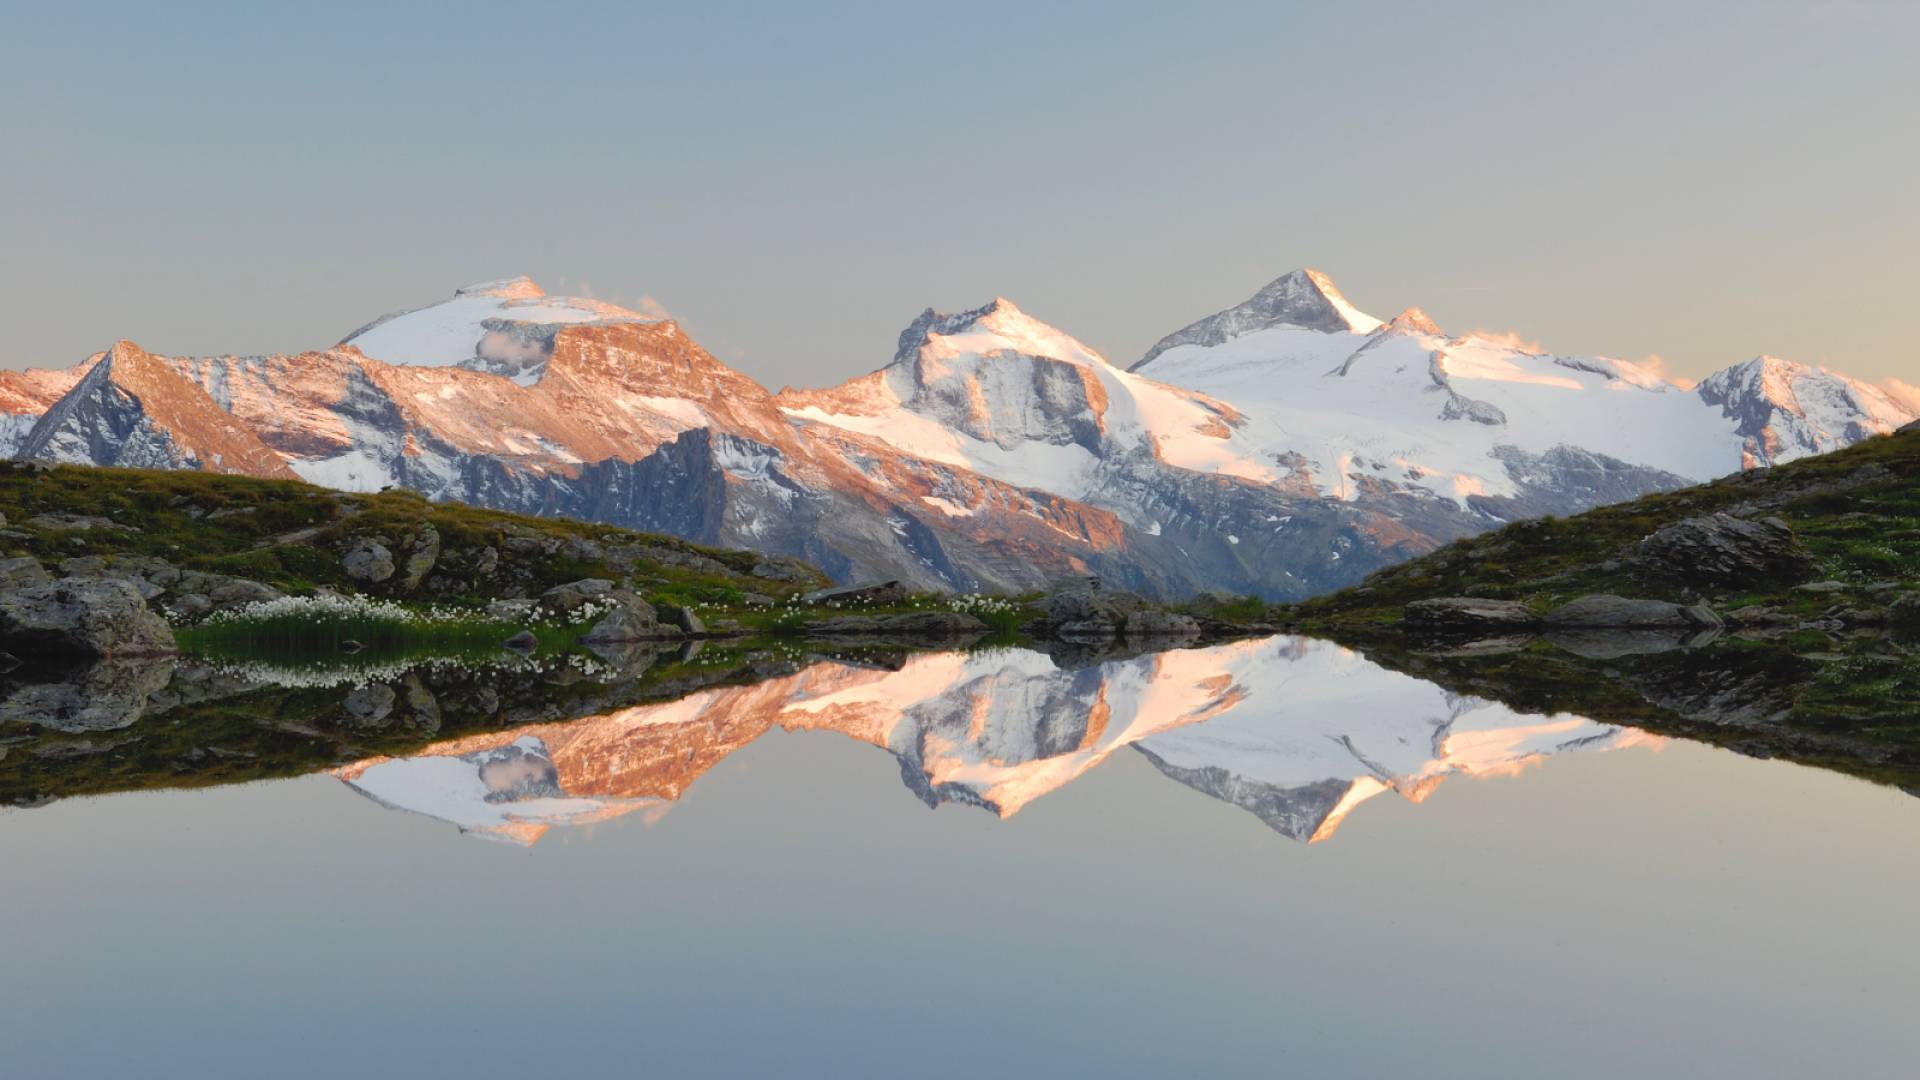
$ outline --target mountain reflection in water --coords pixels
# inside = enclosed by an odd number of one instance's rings
[[[1312,638],[1280,637],[1062,667],[1046,653],[1023,649],[914,654],[898,670],[824,661],[785,676],[570,721],[537,724],[445,741],[412,756],[372,758],[338,769],[334,775],[382,805],[438,817],[476,835],[530,845],[548,830],[637,812],[660,813],[715,765],[771,730],[832,731],[883,749],[896,758],[904,784],[928,806],[961,802],[1005,817],[1084,774],[1115,752],[1131,747],[1172,780],[1251,812],[1280,834],[1304,842],[1324,840],[1363,801],[1390,790],[1419,803],[1446,777],[1507,775],[1554,753],[1659,743],[1658,737],[1569,715],[1531,716],[1377,666],[1351,650]]]

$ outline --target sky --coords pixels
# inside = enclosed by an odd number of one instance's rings
[[[124,337],[160,353],[251,353],[325,347],[382,313],[432,302],[469,282],[528,273],[550,290],[668,311],[714,353],[770,386],[828,384],[885,364],[899,332],[922,308],[963,309],[1003,294],[1125,364],[1167,333],[1304,264],[1328,271],[1358,306],[1383,317],[1419,304],[1447,330],[1498,329],[1562,352],[1659,359],[1690,378],[1765,351],[1871,378],[1920,382],[1911,316],[1920,287],[1920,66],[1912,62],[1920,3],[1830,0],[1718,3],[1229,3],[502,5],[60,5],[0,0],[0,289],[6,316],[0,367],[67,365]]]

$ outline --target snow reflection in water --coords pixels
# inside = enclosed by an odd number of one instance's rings
[[[1553,753],[1654,744],[1658,737],[1569,715],[1533,716],[1381,668],[1346,648],[1310,638],[1279,637],[1063,667],[1045,653],[1022,649],[917,654],[896,670],[822,662],[788,676],[567,722],[539,724],[448,741],[406,758],[372,758],[335,771],[351,787],[385,805],[442,818],[475,835],[531,845],[549,829],[643,811],[660,813],[717,763],[772,729],[833,731],[886,750],[897,759],[905,785],[930,806],[960,802],[1008,817],[1128,747],[1141,753],[1166,777],[1249,811],[1282,835],[1308,842],[1326,839],[1358,804],[1390,790],[1418,803],[1448,776],[1506,776]]]

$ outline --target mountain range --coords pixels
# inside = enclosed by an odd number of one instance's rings
[[[1016,592],[1087,574],[1164,599],[1213,590],[1292,600],[1355,583],[1370,571],[1516,519],[1572,512],[1836,448],[1913,421],[1913,410],[1874,386],[1824,369],[1758,356],[1686,388],[1624,359],[1557,356],[1480,332],[1450,336],[1416,308],[1383,321],[1357,310],[1323,273],[1298,269],[1239,303],[1170,334],[1124,367],[1003,299],[953,314],[927,310],[908,325],[885,366],[832,388],[771,391],[710,355],[675,323],[588,299],[549,296],[526,277],[466,287],[444,302],[375,319],[330,348],[289,356],[156,356],[125,340],[67,370],[0,371],[0,453],[56,462],[292,475],[346,491],[405,486],[429,496],[526,513],[563,515],[808,559],[842,581],[894,577],[921,588]]]

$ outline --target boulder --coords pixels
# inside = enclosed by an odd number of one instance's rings
[[[0,723],[23,723],[69,733],[97,732],[128,727],[145,715],[151,697],[166,688],[174,670],[173,660],[162,657],[116,657],[62,672],[55,681],[37,681],[0,688]]]
[[[489,601],[485,609],[487,617],[500,622],[511,623],[525,622],[535,616],[536,602],[530,599],[518,598],[506,598]]]
[[[215,575],[208,575],[218,580],[212,581],[204,594],[214,609],[222,609],[251,603],[277,599],[284,595],[279,590],[265,584],[245,579]]]
[[[1568,628],[1547,631],[1545,640],[1556,647],[1583,658],[1593,660],[1613,660],[1632,656],[1655,655],[1686,648],[1696,634],[1710,634],[1714,632],[1671,627],[1633,628]]]
[[[1123,629],[1124,635],[1130,638],[1151,637],[1193,637],[1198,635],[1200,628],[1198,621],[1186,615],[1149,608],[1130,613],[1125,618]]]
[[[10,591],[21,588],[45,584],[52,579],[38,560],[29,556],[0,560],[0,591]]]
[[[377,682],[353,690],[343,699],[342,707],[352,726],[366,728],[383,727],[390,719],[399,694],[391,687]]]
[[[1630,629],[1649,628],[1696,629],[1716,628],[1722,625],[1722,620],[1704,604],[1690,607],[1661,600],[1625,598],[1608,594],[1591,594],[1576,599],[1550,612],[1544,620],[1547,626],[1557,629],[1578,628]]]
[[[590,678],[601,682],[639,677],[661,657],[674,651],[675,645],[659,641],[612,641],[583,639],[582,645],[609,669],[589,675],[582,673],[577,678]],[[573,670],[569,667],[563,667],[553,674],[546,677],[550,680],[559,680]]]
[[[768,580],[799,584],[818,580],[818,572],[810,565],[797,559],[777,556],[766,556],[753,566],[750,571],[753,576]]]
[[[1414,601],[1405,606],[1401,622],[1410,629],[1445,634],[1494,635],[1532,628],[1539,623],[1539,616],[1524,604],[1514,601],[1469,597],[1446,597]]]
[[[539,595],[539,608],[562,614],[570,614],[590,603],[605,599],[615,592],[615,586],[612,581],[604,579],[583,579],[552,587]]]
[[[704,635],[707,631],[704,623],[691,609],[676,605],[665,605],[658,608],[658,613],[667,624],[676,627],[683,632],[690,635]]]
[[[910,595],[909,591],[899,580],[888,580],[813,590],[802,595],[802,602],[811,606],[878,606],[904,602]]]
[[[351,543],[343,555],[342,564],[344,572],[354,580],[367,583],[379,583],[391,578],[395,571],[395,565],[391,551],[383,544],[375,540],[363,538]]]
[[[0,648],[22,656],[43,655],[80,657],[172,655],[176,650],[173,632],[162,618],[150,611],[139,590],[130,582],[112,578],[66,578],[0,595]]]
[[[594,623],[581,640],[590,643],[613,643],[655,640],[682,636],[679,628],[661,623],[652,607],[641,596],[626,590],[614,590],[595,598],[595,604],[611,609]]]
[[[432,524],[422,524],[411,551],[404,565],[402,588],[407,591],[415,590],[433,568],[441,550],[441,537]]]
[[[1813,575],[1816,567],[1810,555],[1800,546],[1790,527],[1778,517],[1750,520],[1718,513],[1686,519],[1658,530],[1640,541],[1634,553],[1640,562],[1686,582],[1715,586],[1748,587],[1765,583],[1801,581]]]
[[[522,654],[530,654],[536,651],[538,647],[538,639],[530,630],[522,630],[505,639],[502,643],[504,648]]]
[[[211,612],[214,606],[211,600],[203,594],[188,592],[183,592],[165,601],[162,606],[172,618],[181,621],[194,621]]]
[[[1042,623],[1055,634],[1065,637],[1110,637],[1118,634],[1130,615],[1147,610],[1150,605],[1142,598],[1127,591],[1102,589],[1096,579],[1074,579],[1060,584],[1041,601]]]

